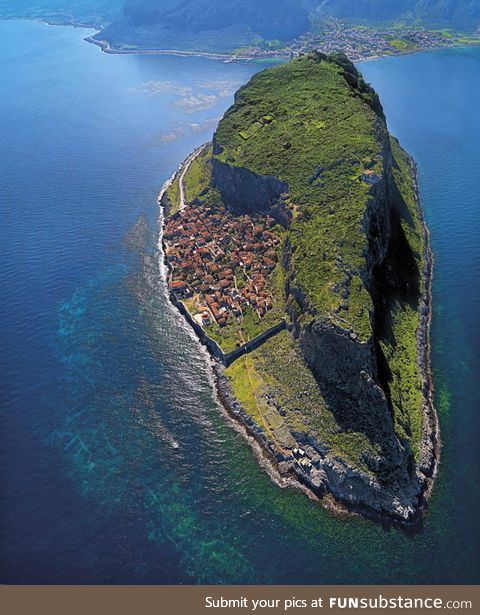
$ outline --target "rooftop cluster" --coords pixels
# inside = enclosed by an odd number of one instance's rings
[[[273,297],[267,286],[267,275],[275,268],[277,260],[277,246],[280,239],[273,229],[275,222],[272,217],[233,216],[223,205],[212,207],[202,204],[189,204],[166,221],[164,233],[166,256],[172,271],[168,287],[180,298],[194,297],[199,313],[196,319],[204,326],[215,323],[223,328],[231,318],[241,318],[244,312],[250,305],[261,319],[273,306]]]
[[[351,24],[340,19],[331,19],[321,33],[313,32],[308,32],[285,44],[279,42],[274,46],[270,42],[246,49],[246,55],[263,57],[285,55],[289,57],[295,57],[299,55],[316,49],[325,53],[333,53],[340,52],[344,53],[353,61],[359,61],[371,57],[396,54],[421,49],[432,49],[451,46],[455,41],[455,35],[447,30],[439,31],[429,30],[421,26],[399,24],[389,27],[368,28]]]

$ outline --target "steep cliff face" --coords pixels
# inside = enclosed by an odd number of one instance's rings
[[[213,157],[212,166],[212,178],[213,184],[219,191],[223,200],[233,212],[238,214],[245,213],[260,213],[274,217],[282,226],[289,226],[291,219],[291,214],[281,196],[288,193],[288,184],[271,175],[259,175],[246,168],[234,166]],[[221,149],[214,143],[214,152],[219,153]]]
[[[404,456],[401,452],[399,443],[393,432],[392,416],[387,397],[379,378],[374,337],[362,342],[347,330],[340,327],[327,318],[312,318],[308,323],[300,328],[299,337],[305,360],[314,373],[322,393],[329,405],[334,410],[337,420],[344,428],[364,433],[373,441],[378,443],[393,465],[397,462],[404,462]]]
[[[324,399],[332,410],[339,425],[345,430],[364,433],[378,448],[378,456],[365,455],[365,462],[382,483],[412,491],[411,481],[416,482],[413,452],[407,440],[402,442],[396,434],[388,386],[381,369],[381,355],[375,334],[376,308],[373,300],[368,312],[370,330],[367,335],[359,335],[352,327],[338,319],[338,315],[348,308],[349,282],[348,275],[341,287],[340,295],[345,301],[334,314],[320,313],[315,309],[311,309],[308,295],[303,295],[302,307],[290,311],[296,334],[306,362],[314,374]],[[382,155],[382,177],[377,177],[375,184],[371,186],[360,224],[365,237],[364,261],[357,272],[365,289],[372,296],[376,291],[376,276],[385,263],[391,241],[392,195],[392,176],[391,172],[392,156],[389,141],[385,141]],[[296,305],[302,290],[295,287],[295,270],[291,266],[288,271],[289,284],[286,295],[295,298]],[[329,473],[332,479],[334,472],[335,464]],[[361,476],[357,475],[355,480],[361,482]],[[419,487],[411,492],[418,494]]]
[[[236,213],[269,213],[285,227],[282,258],[283,299],[290,323],[292,339],[283,357],[269,355],[268,347],[253,357],[259,382],[265,375],[262,396],[268,411],[278,412],[278,419],[307,452],[312,468],[305,476],[293,462],[292,469],[317,491],[325,489],[346,503],[389,514],[404,520],[414,517],[421,503],[427,473],[431,472],[434,434],[425,417],[428,391],[422,354],[426,333],[421,314],[426,290],[427,242],[409,157],[389,135],[379,98],[345,56],[329,57],[314,53],[260,74],[237,93],[235,103],[222,120],[214,138],[212,182],[225,205]],[[311,393],[308,405],[304,400],[307,383]]]

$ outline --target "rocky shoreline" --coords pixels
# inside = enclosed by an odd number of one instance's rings
[[[433,384],[430,354],[430,333],[432,310],[432,296],[433,256],[430,245],[429,233],[420,204],[416,165],[411,158],[411,173],[415,188],[415,198],[421,215],[425,244],[423,279],[424,283],[423,295],[420,302],[420,324],[417,334],[417,355],[422,378],[424,428],[420,456],[417,467],[422,476],[417,508],[413,511],[400,506],[394,511],[391,494],[382,493],[379,485],[374,485],[368,476],[342,463],[325,458],[320,444],[301,434],[297,434],[299,443],[316,458],[316,465],[310,473],[304,472],[294,460],[278,450],[243,407],[233,393],[230,383],[224,372],[224,365],[210,354],[215,386],[219,401],[230,417],[243,428],[250,443],[254,442],[259,446],[265,460],[270,467],[269,475],[281,486],[295,486],[305,491],[329,510],[341,514],[360,514],[383,524],[396,524],[412,528],[419,527],[437,474],[440,457],[440,434],[438,418],[433,401]],[[184,166],[184,161],[178,171],[166,182],[159,195],[158,203],[167,218],[169,208],[165,198],[168,187]],[[353,482],[360,491],[365,490],[361,498],[353,498],[351,492]],[[164,264],[168,267],[162,238]],[[371,497],[371,506],[365,503]]]
[[[438,415],[434,403],[434,386],[431,362],[431,333],[432,311],[432,289],[434,262],[429,230],[425,220],[423,210],[421,206],[418,179],[418,169],[412,158],[412,177],[415,188],[415,196],[418,208],[421,214],[425,245],[424,260],[425,264],[423,273],[425,286],[420,308],[420,325],[417,337],[418,358],[423,381],[422,385],[424,423],[422,447],[419,463],[420,468],[425,477],[424,486],[424,499],[429,500],[440,462],[441,447],[440,428]]]

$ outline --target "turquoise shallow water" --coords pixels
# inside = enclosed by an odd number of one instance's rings
[[[480,124],[475,107],[479,97],[480,51],[465,50],[430,53],[365,63],[361,68],[381,93],[391,128],[418,161],[423,199],[435,253],[433,357],[444,444],[442,470],[423,529],[416,537],[362,520],[335,518],[299,492],[274,485],[248,445],[219,410],[212,388],[206,355],[167,301],[158,262],[158,189],[188,152],[209,138],[236,90],[258,67],[173,57],[111,56],[82,41],[86,31],[25,22],[0,22],[0,95],[1,317],[1,445],[0,572],[2,581],[72,583],[212,583],[479,582],[479,542],[476,521],[478,506],[479,432],[477,378],[479,371],[480,237],[478,183],[480,164]]]

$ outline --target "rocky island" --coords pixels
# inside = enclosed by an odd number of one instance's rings
[[[163,240],[170,296],[212,354],[220,398],[229,411],[261,445],[282,475],[292,477],[325,502],[334,501],[346,509],[406,524],[418,523],[436,474],[439,450],[438,424],[432,398],[429,351],[430,293],[432,262],[427,231],[419,203],[414,162],[389,133],[379,97],[345,56],[314,52],[260,73],[237,92],[234,103],[220,122],[212,142],[194,152],[160,195],[166,213]]]

